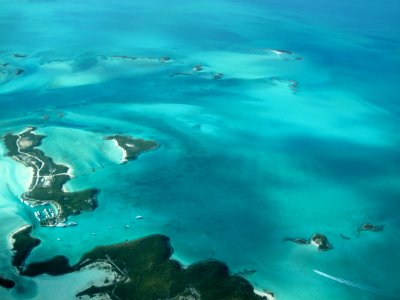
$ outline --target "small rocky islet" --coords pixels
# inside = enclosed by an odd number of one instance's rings
[[[384,230],[384,225],[380,224],[379,225],[370,223],[363,223],[362,225],[357,228],[357,236],[359,236],[362,231],[368,231],[379,232]]]
[[[312,244],[318,247],[318,250],[325,251],[333,249],[332,245],[328,240],[327,236],[321,233],[314,233],[309,239],[303,238],[299,238],[285,237],[282,241],[288,241],[296,243],[302,245],[307,245]],[[362,231],[369,231],[378,232],[383,231],[385,225],[378,225],[370,223],[364,223],[357,228],[356,237],[359,237]],[[351,237],[348,236],[341,233],[339,236],[344,240],[351,240]]]
[[[333,249],[333,247],[330,243],[327,237],[323,234],[319,233],[314,233],[309,239],[301,238],[293,238],[287,237],[282,241],[289,241],[302,245],[307,245],[312,244],[316,246],[317,246],[318,250],[322,251],[326,251],[332,249]]]
[[[317,246],[318,250],[322,251],[326,251],[332,249],[333,249],[333,247],[330,243],[328,239],[324,234],[316,233],[317,234],[313,234],[310,240],[311,240],[311,244]]]
[[[122,135],[113,135],[104,137],[105,140],[113,140],[117,143],[118,147],[122,148],[125,154],[121,162],[126,162],[130,160],[136,160],[140,154],[157,149],[160,145],[156,142],[151,140],[147,140],[140,138],[135,138],[130,136]]]

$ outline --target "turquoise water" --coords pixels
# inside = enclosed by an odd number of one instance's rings
[[[52,299],[52,288],[71,285],[71,275],[54,278],[43,276],[33,279],[17,277],[12,269],[7,238],[13,230],[26,223],[35,223],[34,233],[43,243],[33,251],[28,261],[42,260],[58,254],[66,255],[73,262],[92,247],[162,232],[171,237],[175,257],[186,264],[208,258],[224,260],[235,273],[247,268],[257,270],[249,279],[257,288],[272,290],[278,299],[393,299],[400,291],[400,264],[398,232],[400,228],[400,109],[398,92],[400,57],[400,4],[396,1],[349,1],[345,3],[286,1],[159,1],[84,1],[4,1],[0,2],[0,63],[9,63],[0,74],[0,133],[16,132],[31,124],[47,136],[41,148],[56,160],[72,165],[75,178],[67,184],[67,189],[100,188],[99,206],[95,211],[70,218],[79,226],[66,228],[41,228],[35,221],[32,211],[17,199],[29,185],[30,171],[4,155],[4,146],[0,144],[0,237],[0,273],[15,279],[20,288],[10,291],[0,290],[0,299]],[[136,161],[119,165],[123,153],[103,137],[114,133],[128,134],[158,141],[162,145],[157,151],[144,154]],[[316,232],[326,233],[335,249],[320,253],[313,247],[281,242],[284,237],[307,237]],[[365,222],[386,225],[383,232],[363,232],[355,239],[356,227]],[[313,269],[362,285],[355,288],[320,276]],[[76,274],[82,284],[71,289],[84,287],[92,275]],[[276,54],[271,49],[290,50],[292,54]],[[292,91],[290,79],[298,82],[298,92]],[[205,69],[197,73],[191,69],[201,63]],[[113,57],[119,55],[136,56],[136,60]],[[170,56],[170,61],[161,64],[159,57]],[[218,80],[211,79],[216,72],[225,76]],[[25,69],[21,76],[14,75],[17,68]],[[350,236],[352,240],[343,240],[339,234]],[[144,220],[135,220],[136,215],[144,215]]]

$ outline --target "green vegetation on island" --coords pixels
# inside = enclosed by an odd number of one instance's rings
[[[382,224],[380,225],[369,223],[365,223],[363,224],[357,228],[357,232],[356,236],[358,237],[362,231],[368,231],[379,232],[384,230],[385,225]]]
[[[156,142],[151,140],[146,140],[138,138],[134,138],[129,136],[117,135],[108,136],[104,137],[105,140],[115,140],[118,146],[124,150],[125,154],[124,161],[133,160],[138,159],[136,158],[141,154],[155,149],[160,145]]]
[[[34,276],[46,273],[53,275],[63,274],[81,269],[90,265],[97,264],[101,269],[101,264],[106,264],[112,267],[113,271],[118,274],[118,281],[106,283],[102,286],[92,286],[76,295],[77,297],[86,295],[91,297],[106,294],[112,299],[123,300],[127,299],[146,300],[166,299],[221,300],[259,300],[267,298],[255,294],[252,286],[247,280],[240,276],[230,275],[228,267],[222,262],[211,260],[196,263],[185,268],[177,261],[170,258],[173,252],[168,237],[161,235],[152,235],[138,240],[125,242],[108,246],[99,246],[82,256],[79,262],[74,266],[69,266],[68,261],[65,257],[58,256],[46,262],[34,263],[28,265],[21,275]]]
[[[71,179],[68,166],[54,162],[51,157],[46,156],[44,152],[36,148],[40,145],[45,136],[35,134],[35,127],[30,127],[18,134],[8,133],[2,138],[8,151],[7,155],[28,167],[32,168],[34,172],[31,184],[28,191],[21,196],[21,200],[25,203],[33,207],[39,205],[52,204],[54,209],[50,209],[42,216],[36,215],[42,226],[65,226],[64,223],[70,215],[75,215],[79,214],[83,211],[89,211],[94,210],[97,206],[96,198],[98,193],[98,189],[89,189],[77,192],[67,192],[63,190],[64,184]]]
[[[315,233],[309,239],[301,238],[295,238],[287,237],[282,240],[285,241],[289,241],[302,245],[307,245],[312,244],[318,247],[318,250],[325,251],[333,249],[333,247],[330,243],[327,237],[323,234],[319,233]],[[345,239],[350,239],[346,237],[345,237]]]
[[[328,239],[324,234],[319,233],[315,233],[311,238],[311,243],[317,246],[318,248],[318,250],[324,251],[333,249],[333,248]]]
[[[27,265],[27,266],[24,270],[19,273],[22,275],[32,277],[44,274],[46,274],[54,276],[66,274],[72,272],[76,270],[76,268],[70,266],[69,261],[65,256],[59,255],[49,260],[42,262],[35,262]]]
[[[11,249],[15,252],[12,261],[12,265],[20,269],[21,269],[26,259],[29,255],[33,248],[37,247],[41,243],[40,239],[35,238],[30,235],[32,231],[32,226],[26,226],[12,235],[12,239],[14,240],[13,245],[13,249]]]
[[[10,289],[14,287],[15,286],[15,282],[12,280],[7,279],[1,276],[0,277],[0,286],[1,286],[5,288]]]

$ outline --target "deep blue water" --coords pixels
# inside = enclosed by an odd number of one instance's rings
[[[0,1],[0,63],[10,63],[0,69],[0,134],[33,125],[47,137],[40,147],[56,160],[72,165],[76,176],[67,186],[71,189],[101,187],[98,210],[72,218],[79,226],[59,229],[35,227],[34,234],[44,242],[31,253],[30,261],[46,259],[56,254],[66,255],[73,261],[96,245],[112,243],[153,233],[164,233],[171,237],[175,257],[186,263],[213,257],[227,262],[233,273],[250,268],[258,271],[247,278],[258,288],[272,290],[278,299],[390,299],[399,293],[400,241],[396,238],[400,225],[400,136],[399,71],[400,63],[400,3],[396,1],[254,1],[152,1]],[[17,200],[29,182],[29,172],[2,154],[0,160],[0,219],[3,238],[0,243],[0,273],[14,277],[24,289],[0,292],[1,299],[52,299],[52,293],[69,281],[71,277],[24,279],[16,277],[11,267],[7,235],[19,226],[34,221],[32,211]],[[159,149],[125,165],[118,165],[121,153],[101,138],[114,133],[128,134],[156,140],[162,145]],[[307,237],[316,232],[325,233],[335,247],[329,252],[318,252],[315,248],[282,242],[284,237]],[[386,225],[383,232],[364,232],[356,239],[355,229],[364,222]],[[313,269],[360,284],[364,289],[342,284],[317,275]],[[293,54],[275,54],[272,49],[289,50]],[[201,63],[205,69],[197,73],[191,68]],[[223,79],[212,80],[214,73],[224,73]],[[136,56],[137,60],[119,58],[114,55]],[[164,55],[172,58],[167,64],[159,61]],[[290,88],[294,81],[298,82],[297,92]],[[136,214],[146,216],[141,222],[135,219]],[[19,77],[14,71],[19,68],[25,70]],[[350,236],[352,240],[343,240],[339,234]],[[59,119],[59,110],[66,116]],[[28,55],[20,58],[13,54]]]

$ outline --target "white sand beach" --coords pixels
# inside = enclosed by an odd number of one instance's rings
[[[121,152],[122,150],[122,155],[123,153],[120,163],[124,163],[127,162],[127,153],[125,149],[119,146],[117,141],[116,139],[112,139],[113,142],[115,146],[115,148],[118,148]]]
[[[254,293],[256,293],[258,295],[265,297],[269,300],[276,300],[276,298],[269,293],[255,289],[254,288]]]

